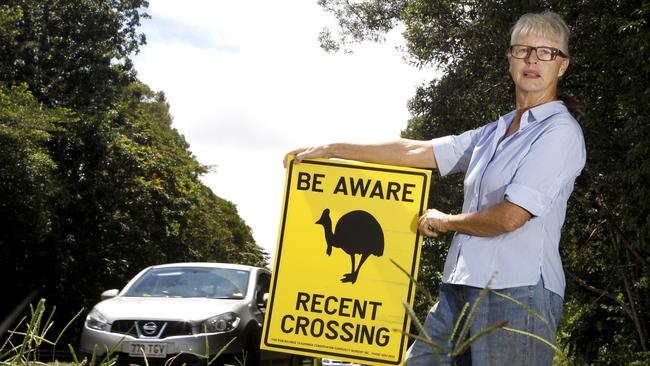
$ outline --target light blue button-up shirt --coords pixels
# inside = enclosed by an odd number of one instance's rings
[[[533,217],[517,230],[494,237],[481,237],[458,233],[454,236],[446,259],[442,282],[480,287],[484,287],[495,272],[491,287],[495,289],[534,285],[538,282],[541,275],[548,290],[563,296],[565,287],[565,279],[559,252],[560,233],[565,217],[567,201],[573,189],[574,182],[584,166],[586,158],[585,144],[581,128],[561,101],[553,101],[533,108],[523,113],[518,131],[503,140],[505,134],[515,115],[515,111],[503,116],[497,121],[456,136],[448,136],[431,140],[440,175],[465,171],[463,213],[475,212],[494,205],[505,199],[527,210]]]

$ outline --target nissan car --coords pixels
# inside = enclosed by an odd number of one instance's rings
[[[171,364],[206,364],[210,361],[240,365],[260,365],[260,351],[259,347],[263,318],[270,281],[270,274],[267,269],[243,265],[210,263],[176,263],[148,267],[135,276],[122,290],[115,289],[105,291],[102,295],[102,300],[91,309],[86,318],[81,338],[80,350],[85,354],[100,357],[117,354],[119,363],[140,364],[162,364],[171,359]]]

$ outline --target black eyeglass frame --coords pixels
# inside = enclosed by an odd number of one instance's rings
[[[547,46],[543,46],[535,47],[526,45],[518,44],[512,44],[509,49],[509,54],[513,57],[517,59],[526,59],[530,57],[532,51],[534,50],[536,56],[538,60],[543,61],[553,61],[559,56],[563,58],[567,58],[569,57],[560,50],[560,49],[552,47]],[[525,57],[518,57],[514,55],[513,51],[514,47],[525,47],[527,50]],[[543,49],[550,50],[551,58],[547,60],[540,58],[537,49]]]

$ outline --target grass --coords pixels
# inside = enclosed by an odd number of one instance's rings
[[[35,365],[44,364],[39,358],[39,350],[43,345],[48,345],[55,349],[63,334],[69,327],[80,315],[83,309],[80,311],[70,320],[53,341],[48,339],[48,335],[53,325],[52,318],[57,308],[54,308],[46,318],[45,300],[41,299],[36,306],[29,304],[30,314],[30,318],[24,331],[18,330],[25,324],[26,316],[21,319],[13,330],[8,331],[9,336],[4,341],[0,347],[0,366],[10,365],[14,366],[19,365]],[[83,364],[77,362],[78,366]]]

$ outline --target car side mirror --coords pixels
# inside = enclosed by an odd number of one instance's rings
[[[102,294],[100,296],[101,300],[104,300],[112,298],[117,296],[119,292],[119,290],[117,289],[112,289],[102,292]]]
[[[265,309],[267,306],[269,295],[269,294],[265,292],[265,293],[262,294],[261,299],[258,296],[258,307],[262,308],[260,309]]]

